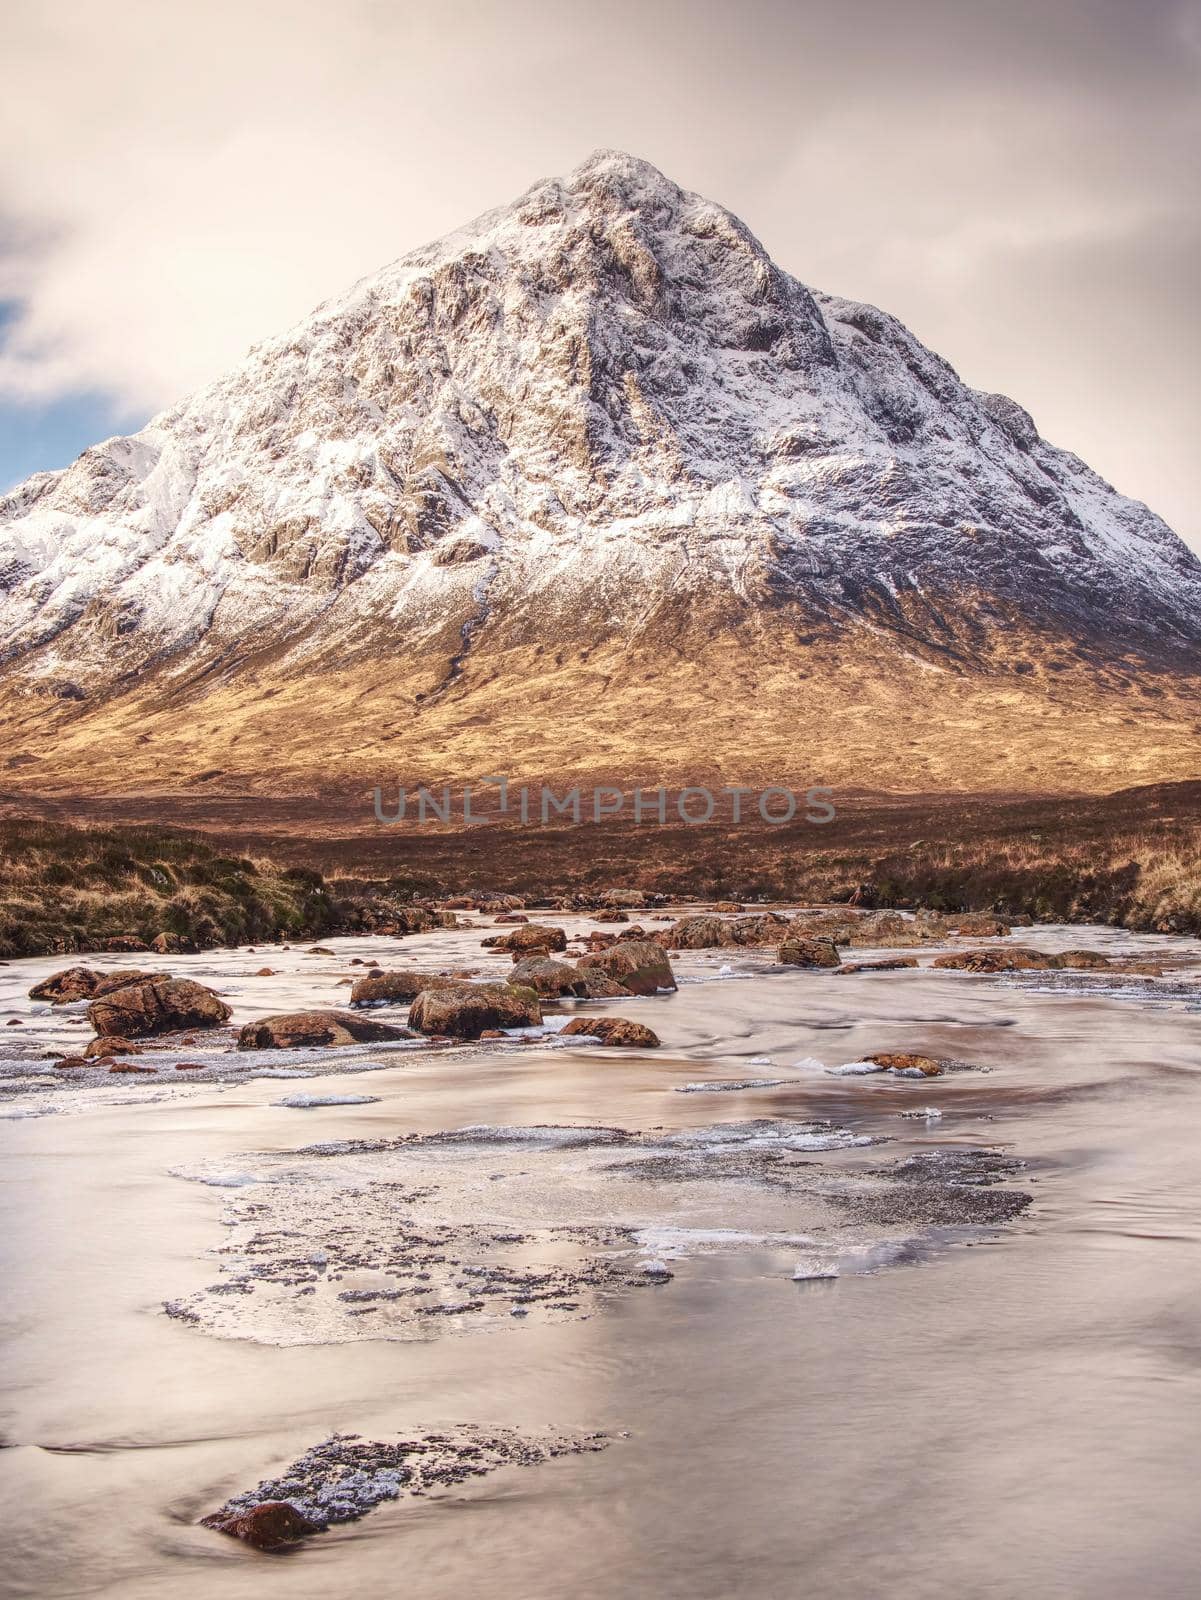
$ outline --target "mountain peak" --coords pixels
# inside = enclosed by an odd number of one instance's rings
[[[151,674],[159,693],[189,699],[225,682],[265,689],[315,674],[314,700],[388,660],[409,711],[472,703],[472,683],[504,682],[515,650],[589,663],[611,649],[692,664],[703,680],[698,701],[717,692],[706,664],[727,654],[750,718],[768,683],[790,730],[797,682],[815,683],[807,652],[844,663],[843,692],[870,659],[905,677],[914,708],[948,672],[981,678],[998,705],[1012,702],[1015,655],[1031,675],[1102,660],[1123,683],[1127,660],[1194,662],[1201,642],[1201,566],[1158,519],[1044,440],[1015,402],[975,392],[892,316],[806,287],[774,264],[743,222],[628,153],[600,150],[574,170],[372,276],[130,439],[98,445],[63,473],[39,475],[0,501],[0,698],[24,727],[33,703],[74,725]],[[591,741],[586,697],[566,711]],[[505,722],[485,695],[468,719]],[[356,714],[343,707],[329,737],[343,739]],[[916,757],[897,781],[925,781]]]

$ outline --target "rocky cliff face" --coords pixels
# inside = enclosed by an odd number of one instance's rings
[[[738,219],[627,155],[599,152],[578,169],[370,277],[137,435],[95,446],[64,472],[35,476],[0,502],[0,697],[18,761],[48,780],[115,751],[150,775],[189,776],[183,737],[215,718],[205,763],[245,777],[264,763],[313,773],[437,756],[472,770],[463,728],[487,729],[493,750],[532,756],[530,702],[566,720],[582,758],[698,760],[677,722],[715,708],[704,751],[713,766],[747,764],[746,740],[784,740],[799,685],[834,740],[840,704],[855,730],[845,777],[910,783],[962,781],[917,755],[907,770],[888,728],[899,706],[969,702],[982,739],[1005,729],[1045,704],[1062,723],[1098,695],[1116,729],[1123,695],[1183,696],[1168,743],[1184,738],[1201,629],[1201,565],[1160,520],[1045,440],[1015,401],[973,391],[889,315],[808,289],[779,269]],[[122,745],[116,708],[142,722],[143,743]]]

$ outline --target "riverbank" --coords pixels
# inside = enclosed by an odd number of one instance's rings
[[[487,1567],[496,1596],[795,1594],[797,1573],[837,1600],[884,1590],[910,1600],[972,1587],[980,1570],[1005,1574],[1000,1592],[1119,1600],[1133,1579],[1156,1600],[1187,1594],[1194,1562],[1188,1489],[1201,1462],[1191,1330],[1201,1209],[1192,1132],[1201,1103],[1195,1044],[1201,957],[1192,939],[1043,925],[1009,937],[1049,954],[1087,945],[1111,965],[980,974],[937,967],[938,942],[916,952],[917,966],[856,973],[779,966],[769,948],[680,950],[676,992],[567,1005],[584,1014],[621,1012],[653,1026],[662,1047],[628,1052],[546,1035],[385,1050],[244,1053],[213,1037],[225,1076],[179,1083],[170,1049],[146,1052],[157,1073],[80,1086],[29,1051],[4,1097],[0,1264],[19,1312],[3,1326],[0,1478],[15,1505],[7,1580],[15,1600],[77,1588],[97,1596],[211,1595],[260,1600],[350,1591],[378,1600],[394,1593],[398,1561],[420,1600],[452,1600]],[[169,958],[171,972],[219,988],[236,1026],[267,1012],[341,1003],[364,963],[502,974],[509,956],[483,944],[496,919],[464,910],[459,928],[331,940],[323,951],[226,951]],[[202,1524],[264,1492],[294,1497],[308,1516],[330,1459],[345,1457],[372,1480],[334,1498],[329,1524],[280,1560]],[[84,1031],[81,1010],[28,1001],[28,990],[61,963],[45,958],[0,968],[0,1037],[54,1050]],[[408,1492],[411,1453],[438,1465],[462,1444],[487,1473]],[[845,1070],[882,1051],[921,1052],[965,1065],[936,1077]],[[532,913],[576,936],[611,927],[588,917]]]

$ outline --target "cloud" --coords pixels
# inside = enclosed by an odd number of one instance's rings
[[[606,144],[630,149],[741,214],[787,268],[809,283],[885,305],[978,385],[1010,391],[1062,442],[1201,543],[1201,469],[1190,460],[1197,427],[1195,271],[1199,208],[1195,168],[1184,155],[1198,146],[1201,6],[1160,0],[1011,0],[1004,6],[947,0],[612,1],[603,8],[577,0],[446,0],[437,7],[372,0],[111,1],[9,0],[6,93],[0,100],[0,294],[19,309],[0,329],[0,395],[35,402],[92,390],[136,411],[170,403],[355,279]]]

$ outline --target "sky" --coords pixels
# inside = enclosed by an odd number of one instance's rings
[[[627,150],[740,215],[783,267],[806,283],[890,310],[977,387],[1008,393],[1032,412],[1045,438],[1074,450],[1124,492],[1145,500],[1201,551],[1199,300],[1201,225],[1201,0],[607,0],[201,0],[5,0],[5,92],[0,98],[0,488],[68,461],[95,439],[134,428],[357,279],[606,146]]]

